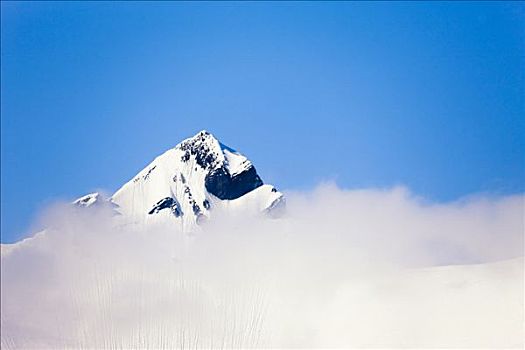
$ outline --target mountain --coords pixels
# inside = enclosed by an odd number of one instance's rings
[[[263,183],[254,166],[245,156],[222,143],[210,133],[204,130],[194,136],[185,140],[156,158],[108,199],[104,199],[99,193],[88,194],[74,201],[75,205],[88,208],[93,206],[110,205],[117,214],[116,219],[121,225],[145,225],[153,223],[167,223],[178,226],[185,231],[190,231],[215,215],[226,215],[230,212],[248,211],[252,213],[263,213],[272,216],[279,215],[285,204],[283,194],[277,191],[273,186]]]

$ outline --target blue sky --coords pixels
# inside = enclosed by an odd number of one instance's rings
[[[255,164],[263,179],[281,189],[307,190],[324,180],[334,180],[343,188],[406,186],[431,201],[449,201],[479,192],[500,195],[525,191],[525,6],[521,3],[371,3],[312,2],[274,3],[101,3],[1,2],[1,241],[11,242],[27,235],[37,212],[53,201],[77,197],[100,188],[112,193],[159,154],[203,128],[213,132],[221,141],[245,153]]]

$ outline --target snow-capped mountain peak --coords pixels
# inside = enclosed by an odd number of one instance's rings
[[[184,140],[176,146],[159,156],[111,196],[108,200],[119,215],[115,218],[125,225],[133,224],[166,223],[180,226],[184,231],[190,231],[202,222],[213,216],[214,212],[221,213],[240,210],[276,214],[284,207],[284,196],[272,186],[264,184],[250,160],[240,153],[222,143],[210,133],[204,130],[192,137]],[[76,199],[75,205],[87,207],[101,200],[98,192]]]

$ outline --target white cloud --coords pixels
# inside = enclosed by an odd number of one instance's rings
[[[78,348],[123,347],[171,348],[178,347],[333,347],[520,347],[523,343],[523,275],[524,195],[495,198],[478,197],[447,204],[432,204],[412,195],[406,189],[345,191],[328,184],[307,193],[288,193],[288,208],[285,217],[275,220],[256,218],[215,219],[190,238],[165,226],[130,232],[113,228],[108,213],[101,211],[79,211],[59,206],[46,215],[46,226],[53,227],[46,234],[2,257],[2,348],[55,347],[61,346]]]

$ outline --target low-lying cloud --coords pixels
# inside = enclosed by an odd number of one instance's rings
[[[189,235],[177,231],[172,227],[152,227],[142,230],[115,228],[107,210],[77,210],[64,205],[55,207],[45,215],[46,233],[16,248],[3,249],[1,272],[1,327],[2,349],[29,348],[219,348],[278,347],[282,348],[343,347],[425,348],[434,347],[523,347],[523,297],[524,195],[491,198],[480,196],[445,204],[429,203],[404,189],[344,191],[328,183],[308,193],[287,193],[287,210],[283,217],[276,219],[249,216],[225,217],[218,213],[199,231]]]

